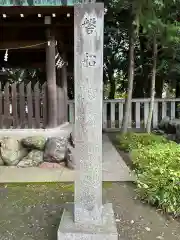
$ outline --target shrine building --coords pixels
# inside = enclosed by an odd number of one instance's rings
[[[34,92],[30,95],[31,90],[28,87],[21,92],[18,88],[14,90],[13,84],[9,91],[10,82],[7,88],[3,92],[4,100],[0,99],[0,128],[4,127],[3,123],[8,119],[12,119],[9,125],[4,128],[24,128],[23,122],[27,117],[27,128],[41,128],[40,120],[43,118],[44,123],[43,128],[55,127],[63,123],[68,121],[67,111],[68,97],[67,84],[73,81],[74,51],[74,12],[73,5],[78,1],[72,0],[0,0],[0,27],[1,31],[0,38],[0,64],[1,68],[40,68],[44,73],[44,77],[43,81],[46,82],[46,98],[44,104],[40,102],[41,97],[39,93],[39,85],[36,85]],[[16,95],[23,99],[23,91],[25,92],[24,103],[22,104]],[[37,95],[38,102],[33,106],[33,98]],[[7,111],[7,107],[12,102],[12,112]],[[28,112],[23,113],[25,107],[24,105],[27,101]],[[44,115],[42,116],[42,109]]]

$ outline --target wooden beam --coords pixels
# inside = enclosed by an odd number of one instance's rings
[[[46,33],[49,44],[46,45],[46,66],[47,82],[47,86],[48,104],[48,127],[51,128],[56,127],[57,125],[58,116],[57,107],[57,95],[56,80],[56,76],[55,57],[55,45],[56,47],[55,39],[50,30],[51,29],[47,29]]]
[[[11,27],[22,28],[37,27],[37,28],[42,27],[46,28],[46,26],[42,23],[33,23],[35,22],[23,24],[23,20],[22,19],[22,23],[18,22],[17,23],[15,22],[11,23],[13,22],[0,22],[0,26],[1,28],[5,27],[3,28]],[[69,22],[65,23],[55,23],[51,26],[55,27],[68,28],[66,27],[71,28],[73,29],[73,22]]]
[[[60,14],[69,13],[72,15],[73,13],[73,7],[67,7],[63,6],[59,7],[36,7],[34,6],[30,7],[28,6],[24,7],[18,6],[20,7],[16,7],[12,6],[14,7],[0,7],[0,14],[6,13],[5,14],[13,16],[14,15],[20,15],[22,12],[25,15],[38,15],[36,14],[41,13],[43,15],[50,15],[52,13]]]
[[[67,82],[67,68],[66,63],[62,68],[62,72],[61,70],[62,76],[63,89],[64,99],[64,121],[67,122],[68,120],[68,114],[67,116],[68,110],[68,97]],[[67,61],[66,54],[67,53],[63,52],[62,57],[65,62]]]

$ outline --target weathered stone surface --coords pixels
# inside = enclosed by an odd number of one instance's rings
[[[46,143],[45,147],[44,156],[44,161],[49,162],[56,162],[58,163],[64,161],[68,143],[68,139],[66,137],[62,137],[58,138],[54,137],[53,138],[49,138]]]
[[[69,142],[72,147],[75,147],[75,145],[73,133],[70,133]]]
[[[4,163],[1,157],[0,158],[0,166],[3,166],[4,164]]]
[[[165,117],[160,121],[159,125],[159,129],[164,130],[168,128],[168,126],[170,119],[167,115],[166,117]]]
[[[56,163],[48,162],[44,162],[40,164],[39,167],[42,168],[47,168],[45,169],[49,168],[47,169],[57,168],[61,168],[65,166],[65,164],[63,163]]]
[[[9,166],[13,166],[17,165],[20,160],[28,154],[26,153],[28,153],[26,149],[22,147],[21,143],[17,139],[8,137],[5,137],[1,142],[1,150],[0,148],[1,153],[1,157],[4,163]]]
[[[30,149],[33,149],[44,150],[45,145],[46,141],[46,138],[42,136],[33,136],[29,137],[22,139],[22,144],[26,147]]]
[[[29,152],[29,154],[20,161],[17,166],[20,167],[35,167],[39,165],[43,162],[43,152],[39,150],[31,150],[33,151]]]
[[[180,125],[180,120],[178,119],[173,119],[169,121],[168,126],[165,130],[168,134],[176,134],[176,128],[179,123]]]
[[[68,146],[68,147],[66,151],[65,158],[66,163],[65,161],[65,163],[68,168],[73,170],[74,168],[75,170],[75,161],[73,147],[69,145]]]
[[[164,131],[159,129],[156,129],[151,132],[159,135],[164,135],[166,133]]]

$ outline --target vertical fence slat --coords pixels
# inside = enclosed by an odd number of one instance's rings
[[[110,123],[111,128],[114,129],[115,127],[115,103],[110,102],[112,103],[110,104],[111,106],[111,110]]]
[[[167,102],[164,102],[163,100],[162,105],[162,119],[167,116]]]
[[[4,124],[6,128],[10,128],[11,124],[10,115],[10,101],[9,97],[10,99],[9,88],[9,84],[8,81],[5,85],[4,90],[4,121],[3,125]]]
[[[70,123],[74,123],[75,119],[74,118],[74,109],[75,111],[74,106],[74,102],[71,102],[69,105],[69,112],[70,110],[69,114],[70,120],[69,119]]]
[[[0,81],[0,128],[3,128],[3,112],[2,99],[2,85]]]
[[[40,121],[40,93],[39,82],[37,82],[34,86],[34,94],[35,110],[35,126],[36,128],[40,128],[40,124],[41,126]]]
[[[170,115],[171,119],[175,118],[175,102],[171,102],[171,117]]]
[[[42,106],[43,104],[42,113],[43,123],[43,127],[44,129],[47,125],[47,88],[46,81],[42,86]]]
[[[20,112],[20,128],[25,128],[25,121],[26,117],[25,119],[26,114],[25,99],[24,83],[23,81],[21,84],[20,82],[19,89],[19,96]]]
[[[107,127],[107,105],[106,101],[103,105],[103,128],[106,129]]]
[[[123,115],[123,102],[119,102],[118,105],[119,111],[119,115],[118,120],[119,118],[119,127],[120,129],[122,125]]]
[[[148,117],[149,109],[149,102],[144,102],[144,128],[146,126]]]
[[[13,123],[13,128],[17,128],[18,126],[18,121],[19,123],[18,118],[18,113],[17,109],[18,111],[17,104],[18,104],[17,99],[17,88],[16,83],[14,83],[11,85],[12,97],[12,107]]]
[[[135,108],[135,114],[136,128],[140,128],[141,127],[140,112],[140,102],[136,102],[135,105],[136,105]]]
[[[26,87],[27,89],[27,100],[28,112],[27,116],[28,114],[28,127],[31,128],[33,127],[33,102],[32,95],[31,82],[29,82]]]
[[[128,126],[128,128],[131,128],[132,126],[132,101],[131,103],[129,113]]]
[[[154,106],[153,115],[153,128],[157,127],[158,123],[158,102],[154,102]]]

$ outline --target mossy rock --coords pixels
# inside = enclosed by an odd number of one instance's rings
[[[17,167],[35,167],[42,163],[43,161],[43,152],[39,150],[32,150],[29,154],[20,161],[17,165]]]
[[[29,149],[31,149],[44,150],[44,149],[46,142],[46,138],[42,136],[33,136],[29,137],[22,139],[22,142],[23,146]]]
[[[20,160],[28,154],[27,149],[23,148],[21,144],[16,138],[8,137],[4,137],[1,142],[1,148],[0,150],[1,154],[1,158],[5,164],[6,165],[10,166],[14,166],[17,165]]]

